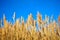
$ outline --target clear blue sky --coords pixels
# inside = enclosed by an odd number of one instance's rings
[[[4,18],[3,17],[3,12],[6,16],[7,20],[11,20],[14,12],[16,12],[16,18],[18,18],[22,16],[25,18],[23,19],[27,19],[28,16],[31,12],[34,18],[35,19],[36,19],[37,11],[39,11],[42,15],[44,19],[44,15],[47,14],[50,18],[52,14],[53,15],[55,20],[57,20],[58,16],[60,13],[60,0],[0,0],[0,19]]]

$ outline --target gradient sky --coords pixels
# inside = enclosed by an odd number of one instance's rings
[[[36,19],[37,11],[39,11],[42,15],[44,20],[44,18],[45,14],[49,16],[50,18],[52,14],[53,15],[55,20],[57,20],[57,19],[60,14],[60,0],[0,0],[0,19],[4,18],[3,17],[3,14],[7,15],[6,16],[7,21],[8,20],[12,20],[13,13],[16,12],[16,18],[21,18],[19,17],[23,16],[25,20],[26,20],[29,14],[32,13],[32,14],[34,18],[35,19]]]

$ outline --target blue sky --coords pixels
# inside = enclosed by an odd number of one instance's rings
[[[52,14],[53,15],[55,20],[57,20],[57,19],[60,14],[60,0],[0,0],[0,19],[4,18],[3,17],[3,13],[4,14],[6,15],[6,19],[9,20],[11,20],[14,12],[16,12],[16,18],[21,18],[19,17],[23,16],[25,20],[26,20],[29,14],[32,13],[32,14],[34,18],[35,19],[36,19],[37,11],[39,11],[42,15],[44,20],[44,18],[45,14],[49,16],[50,18]]]

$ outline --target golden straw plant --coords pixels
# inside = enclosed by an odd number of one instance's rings
[[[6,19],[5,14],[3,17],[3,21],[4,25],[2,27],[1,25],[2,23],[0,19],[0,40],[60,40],[60,15],[58,18],[58,22],[55,21],[49,22],[49,17],[47,15],[45,19],[47,20],[42,20],[42,16],[38,11],[37,13],[37,20],[34,20],[32,14],[30,12],[30,16],[29,14],[27,21],[26,19],[26,23],[25,21],[22,17],[19,19],[15,19],[15,23],[13,25],[11,21],[10,24]],[[15,17],[15,16],[14,15],[14,17]]]

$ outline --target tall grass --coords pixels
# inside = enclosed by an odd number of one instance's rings
[[[58,22],[55,21],[49,22],[49,17],[47,15],[46,20],[44,20],[43,22],[42,17],[38,12],[37,17],[37,19],[35,20],[33,19],[32,14],[29,15],[27,20],[28,21],[24,22],[24,19],[17,19],[15,23],[13,24],[12,25],[10,21],[10,23],[6,21],[6,18],[4,16],[4,27],[1,27],[0,30],[0,40],[60,40],[60,25],[59,27],[60,21],[60,15],[58,18]]]

